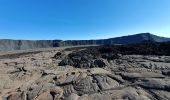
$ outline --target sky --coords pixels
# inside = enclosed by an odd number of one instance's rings
[[[49,40],[53,39],[72,40],[99,39],[102,39],[134,34],[148,32],[161,36],[170,37],[170,0],[0,0],[0,39],[12,39],[35,40]]]

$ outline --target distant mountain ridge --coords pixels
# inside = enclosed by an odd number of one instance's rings
[[[140,42],[148,40],[158,42],[165,42],[170,41],[170,38],[163,37],[155,35],[148,33],[141,33],[139,34],[131,35],[118,37],[106,39],[92,40],[69,40],[60,42],[60,46],[64,46],[77,45],[104,45],[119,44],[127,44],[136,43],[140,43]]]
[[[161,42],[165,42],[170,41],[170,38],[162,37],[158,36],[148,33],[141,33],[139,34],[131,35],[119,37],[111,38],[107,39],[91,40],[68,40],[64,41],[60,40],[19,40],[1,39],[0,42],[0,49],[1,51],[12,50],[23,50],[30,49],[43,48],[56,47],[69,46],[86,45],[105,45],[120,44],[124,44],[139,43],[143,41],[150,40],[150,41]]]
[[[170,41],[170,38],[163,37],[151,34],[152,33],[142,33],[138,34],[125,36],[114,38],[112,38],[112,40],[115,44],[116,42],[122,44],[136,43],[148,40],[158,42],[165,42]]]

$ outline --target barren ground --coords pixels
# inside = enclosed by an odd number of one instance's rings
[[[101,54],[95,53],[98,52],[94,50],[88,51],[82,51],[87,49],[85,48],[78,48],[75,47],[71,48],[54,48],[34,50],[20,51],[5,52],[1,52],[0,59],[0,96],[2,100],[170,100],[170,56],[146,55],[130,55],[114,54],[105,52]]]

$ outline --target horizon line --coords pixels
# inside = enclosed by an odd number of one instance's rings
[[[83,41],[90,40],[101,40],[110,39],[123,37],[137,35],[144,34],[148,34],[157,36],[165,38],[170,38],[170,37],[168,37],[152,34],[154,33],[146,32],[142,32],[140,33],[132,34],[121,36],[117,36],[108,38],[104,38],[92,39],[70,39],[66,40],[62,39],[14,39],[4,38],[0,38],[0,40],[12,40],[16,41],[20,40],[25,41],[55,41],[53,40],[62,41],[72,41],[85,40]]]

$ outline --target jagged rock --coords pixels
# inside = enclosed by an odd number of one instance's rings
[[[74,64],[72,60],[70,59],[64,59],[57,65],[62,66],[66,66],[67,65],[74,66]]]
[[[95,63],[91,65],[94,67],[105,67],[107,65],[100,59],[98,59],[93,62]]]
[[[100,67],[104,67],[106,66],[105,62],[101,59],[96,59],[94,55],[90,54],[89,55],[85,54],[84,54],[81,52],[77,52],[75,53],[71,53],[67,56],[69,57],[64,58],[59,64],[59,66],[64,66],[68,65],[73,66],[77,68],[87,68]]]
[[[164,75],[166,75],[170,76],[170,70],[166,70],[162,71],[163,76]]]
[[[58,59],[62,58],[62,53],[61,52],[57,52],[54,56],[53,58]]]
[[[89,57],[86,57],[82,56],[84,57],[75,56],[71,56],[71,58],[68,57],[62,60],[59,64],[59,66],[64,66],[68,65],[73,66],[79,68],[90,68],[91,64],[91,61],[87,58]]]

